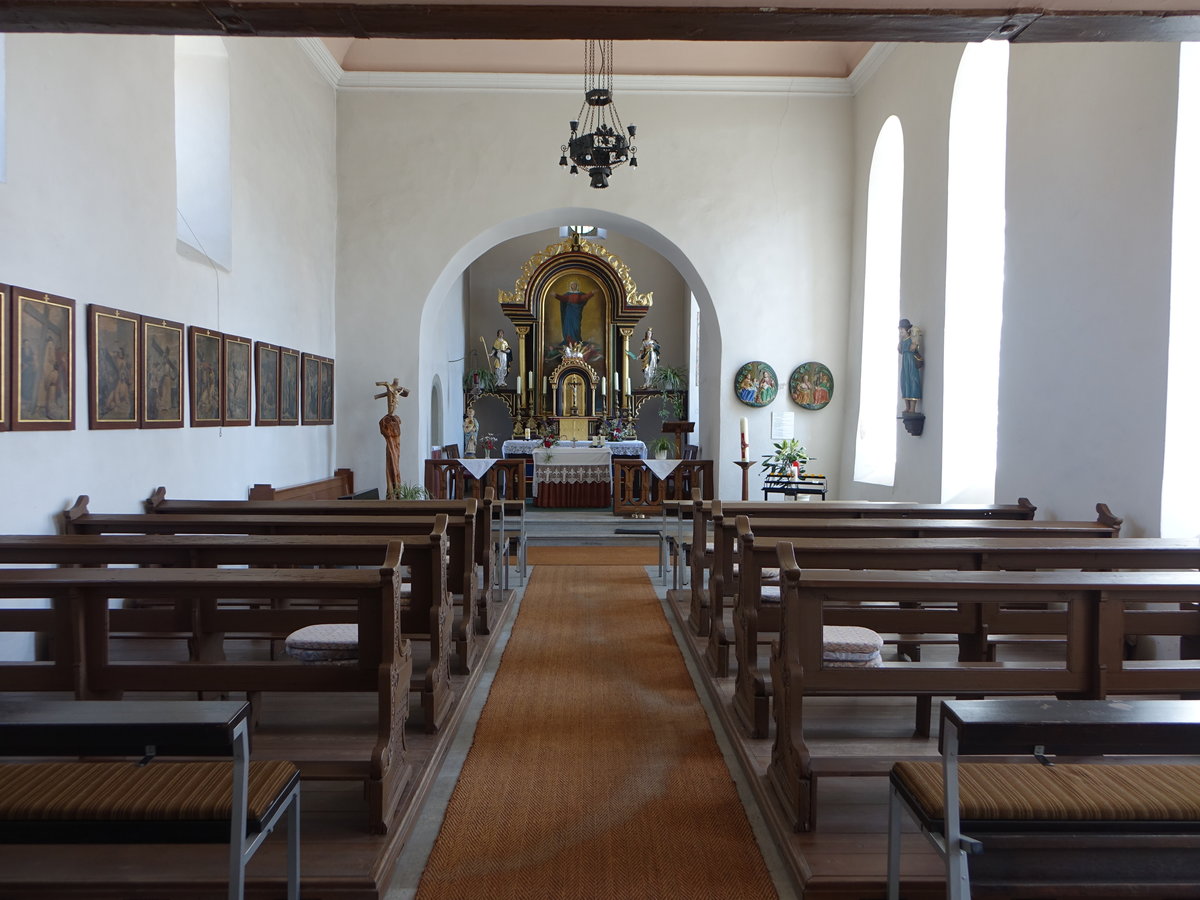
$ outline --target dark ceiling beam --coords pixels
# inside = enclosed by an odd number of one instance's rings
[[[1021,42],[1136,41],[1200,40],[1200,10],[1107,12],[1020,10],[820,10],[777,7],[548,6],[463,4],[430,5],[293,0],[289,2],[194,0],[0,0],[0,31],[27,32],[366,37],[424,39],[510,39],[531,40],[605,38],[617,40],[963,42],[998,36]]]

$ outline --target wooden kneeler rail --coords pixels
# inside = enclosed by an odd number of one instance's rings
[[[7,756],[64,755],[143,756],[142,763],[99,763],[65,762],[20,766],[11,786],[27,774],[59,783],[71,775],[85,796],[36,798],[0,819],[6,842],[32,842],[153,843],[229,839],[229,899],[244,900],[246,865],[263,842],[287,814],[287,900],[300,900],[300,785],[298,769],[289,763],[250,763],[248,729],[249,704],[239,701],[88,701],[0,701],[0,745]],[[225,803],[221,786],[192,777],[207,774],[208,762],[156,762],[158,756],[185,756],[232,756],[229,802]],[[164,790],[139,809],[113,785],[132,781],[131,774],[153,770]],[[87,820],[73,813],[55,818],[57,807],[72,810],[85,800]],[[211,795],[197,797],[195,784],[205,784]],[[253,792],[257,816],[250,817],[247,803]]]

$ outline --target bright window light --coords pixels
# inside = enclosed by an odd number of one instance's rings
[[[6,36],[0,32],[0,184],[6,181],[7,140],[6,119],[6,67],[5,48]]]
[[[994,503],[997,447],[997,422],[1000,344],[1004,283],[1008,44],[1002,40],[967,45],[959,67],[951,105],[949,141],[944,361],[942,502]]]
[[[1196,412],[1196,387],[1200,380],[1200,357],[1194,347],[1200,323],[1200,258],[1195,251],[1200,235],[1200,113],[1200,43],[1182,43],[1180,49],[1177,131],[1175,164],[1167,400],[1162,501],[1161,534],[1165,537],[1196,537],[1200,529],[1195,512],[1200,498],[1200,481],[1195,474],[1197,443],[1200,439],[1200,419]]]
[[[896,338],[899,313],[904,175],[904,149],[902,128],[898,117],[891,116],[884,123],[877,138],[869,176],[867,204],[860,392],[854,475],[854,481],[891,486],[895,483],[897,421],[896,406],[898,394]]]
[[[220,37],[198,36],[176,36],[175,41],[175,131],[177,210],[177,238],[228,271],[232,263],[232,216],[230,100],[229,62],[223,41]]]

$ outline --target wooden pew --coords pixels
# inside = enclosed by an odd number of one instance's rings
[[[203,513],[105,514],[89,512],[87,495],[83,495],[62,516],[62,530],[69,534],[209,534],[327,535],[344,534],[406,537],[427,534],[434,522],[431,515],[399,516],[372,507],[393,501],[361,501],[340,503],[327,513],[304,514],[272,513]],[[479,517],[475,500],[467,500],[469,514],[448,516],[446,533],[449,541],[448,583],[452,592],[466,598],[477,597],[474,556],[471,550],[475,545],[474,526]],[[454,627],[457,666],[467,672],[474,665],[483,647],[476,639],[471,615],[463,614]],[[210,503],[238,503],[244,501],[203,501]],[[272,509],[278,509],[278,503],[271,503]],[[471,604],[464,599],[465,609]]]
[[[741,724],[757,739],[768,736],[771,684],[758,663],[758,647],[765,633],[779,632],[780,603],[763,603],[764,571],[778,567],[778,546],[789,542],[801,569],[990,570],[1083,569],[1097,571],[1120,569],[1167,570],[1200,569],[1200,541],[1130,538],[960,537],[850,539],[779,536],[763,537],[753,529],[756,521],[740,515],[736,524],[741,555],[737,601],[733,614],[733,638],[737,672],[733,707]],[[987,605],[972,607],[979,617],[970,631],[957,634],[964,661],[992,659],[990,640],[995,636],[994,611]],[[917,721],[927,736],[928,712],[923,705]]]
[[[1151,601],[1172,604],[1195,597],[1200,590],[1200,572],[1126,572],[896,571],[800,570],[789,542],[779,542],[778,555],[783,578],[780,639],[771,662],[776,733],[767,779],[796,830],[811,830],[814,822],[814,789],[811,757],[803,736],[803,696],[1049,695],[1093,699],[1111,692],[1161,692],[1168,677],[1174,692],[1200,690],[1200,660],[1160,661],[1149,678],[1139,678],[1136,665],[1123,662],[1124,641],[1129,628],[1127,604]],[[917,634],[969,632],[977,617],[975,607],[989,604],[1001,610],[994,620],[998,627],[1019,631],[1029,626],[1021,605],[1042,600],[1065,604],[1057,615],[1066,646],[1064,662],[886,662],[871,668],[834,668],[823,665],[823,625],[854,624],[892,632]],[[1200,633],[1200,618],[1175,613],[1153,613],[1159,624],[1143,619],[1145,628]]]
[[[335,470],[333,477],[277,489],[269,484],[255,484],[248,490],[248,500],[334,500],[354,494],[354,484],[353,471],[348,468],[340,468]]]
[[[972,520],[956,515],[951,518],[777,518],[753,517],[752,525],[759,537],[894,538],[989,537],[1108,538],[1118,536],[1121,521],[1102,504],[1097,504],[1099,516],[1095,522],[1009,520],[992,517]],[[713,504],[713,560],[708,592],[710,624],[708,631],[709,645],[706,657],[713,673],[719,677],[728,675],[729,653],[732,637],[724,618],[725,604],[737,594],[737,581],[735,575],[737,519],[726,515],[724,505]]]
[[[1032,520],[1037,508],[1026,498],[1019,498],[1016,504],[932,504],[904,502],[846,501],[801,502],[707,501],[693,495],[690,511],[692,519],[692,540],[687,562],[690,567],[691,597],[689,625],[698,636],[708,636],[711,619],[705,573],[712,571],[714,550],[709,538],[713,517],[721,514],[732,523],[739,514],[754,517],[820,519],[902,518],[941,519],[967,519]],[[732,572],[733,556],[731,547],[726,575],[728,589],[733,589]],[[1111,517],[1118,526],[1121,520]]]
[[[69,535],[0,535],[0,564],[15,565],[54,564],[97,567],[132,565],[183,568],[213,568],[221,566],[291,567],[336,566],[380,566],[393,540],[387,535],[297,536],[245,535]],[[447,584],[448,541],[446,535],[446,515],[437,518],[429,534],[404,538],[401,564],[408,570],[407,595],[402,615],[405,637],[430,643],[428,657],[414,672],[410,690],[420,696],[425,731],[438,732],[453,706],[449,672],[452,645],[450,596]],[[205,633],[202,639],[190,626],[190,608],[185,598],[170,598],[179,635],[189,639],[193,660],[224,659],[224,635]],[[294,628],[281,632],[239,632],[240,636],[282,639]],[[282,608],[294,598],[278,597],[260,605]],[[323,624],[322,613],[313,613],[305,624]],[[117,619],[125,621],[133,618],[123,610]],[[164,634],[159,627],[141,633]]]
[[[492,519],[496,495],[490,488],[482,491],[480,497],[457,500],[361,500],[351,501],[322,499],[262,500],[209,500],[167,499],[165,487],[159,486],[144,503],[146,512],[162,514],[193,515],[207,514],[228,515],[240,514],[259,515],[434,515],[442,513],[454,516],[473,515],[475,519],[473,528],[476,564],[482,569],[482,579],[476,578],[475,612],[473,626],[478,633],[490,634],[489,587],[492,583],[495,561]],[[462,594],[462,582],[455,576],[452,591]]]
[[[50,609],[0,609],[0,629],[44,631],[53,635],[53,661],[0,662],[0,691],[71,690],[79,699],[116,698],[126,691],[213,692],[366,692],[378,696],[374,743],[368,758],[332,761],[320,767],[322,777],[355,778],[364,782],[371,829],[384,832],[391,826],[411,777],[404,736],[413,666],[411,644],[401,631],[401,541],[390,543],[383,566],[375,569],[55,568],[0,568],[0,600],[51,600]],[[222,634],[242,632],[278,633],[329,620],[357,623],[360,653],[355,665],[324,665],[282,661],[227,661],[218,650]],[[182,627],[193,630],[202,661],[161,659],[118,662],[110,657],[110,638],[116,632],[130,630],[176,633]],[[280,597],[347,604],[338,610],[231,606],[221,600],[269,600]],[[180,605],[170,609],[110,609],[113,600],[177,597]],[[183,623],[177,609],[186,613]]]

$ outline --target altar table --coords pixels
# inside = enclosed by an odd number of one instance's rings
[[[551,448],[533,449],[534,472],[533,489],[536,506],[560,508],[569,507],[598,507],[611,506],[612,465],[613,452],[610,448],[567,447],[561,443]]]
[[[612,456],[638,458],[645,459],[647,454],[645,442],[637,440],[611,441],[605,443],[604,447],[611,451]],[[531,455],[534,450],[545,449],[542,441],[535,439],[526,440],[511,439],[503,442],[502,453],[505,458]],[[591,441],[576,441],[564,440],[556,443],[552,449],[563,449],[592,448]]]

